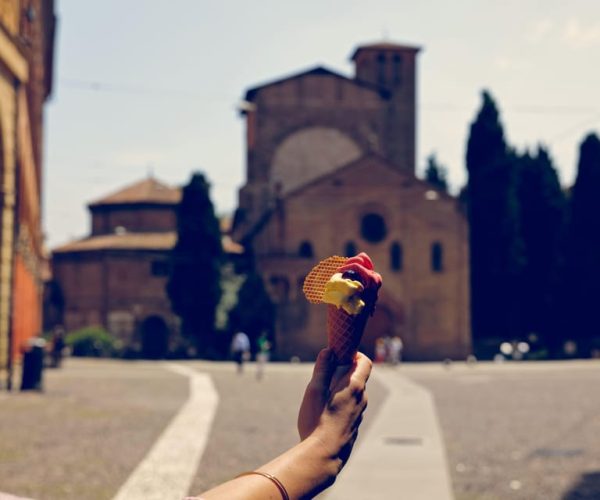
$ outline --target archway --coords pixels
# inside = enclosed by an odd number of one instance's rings
[[[160,359],[165,358],[168,352],[168,341],[169,331],[164,319],[159,316],[149,316],[142,322],[141,329],[142,351],[142,357],[149,359]]]

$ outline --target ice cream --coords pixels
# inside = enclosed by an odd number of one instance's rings
[[[382,283],[381,276],[374,271],[372,262],[366,253],[361,253],[355,257],[349,258],[334,256],[322,261],[310,272],[305,281],[303,289],[308,300],[313,303],[328,303],[328,316],[327,325],[329,346],[334,352],[340,364],[346,364],[351,363],[358,348],[368,317],[373,314],[379,289]]]

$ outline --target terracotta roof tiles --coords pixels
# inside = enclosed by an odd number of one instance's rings
[[[150,203],[155,204],[178,204],[181,199],[181,189],[169,186],[151,177],[149,177],[119,190],[105,197],[90,203],[90,206],[96,206],[116,204]]]

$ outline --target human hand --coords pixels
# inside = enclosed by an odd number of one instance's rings
[[[361,353],[357,353],[353,365],[336,366],[335,358],[329,349],[324,349],[318,356],[311,380],[307,386],[298,417],[298,429],[302,441],[311,435],[319,440],[331,454],[339,457],[343,465],[348,458],[357,436],[363,413],[367,405],[366,385],[372,366],[370,359]]]
[[[300,408],[297,423],[300,439],[303,440],[311,434],[317,426],[329,397],[330,385],[336,366],[335,357],[331,349],[327,348],[320,351],[317,357],[313,370],[313,374],[306,388]]]

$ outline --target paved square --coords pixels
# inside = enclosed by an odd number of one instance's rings
[[[405,434],[410,422],[418,424],[419,418],[390,404],[390,383],[431,392],[444,440],[456,500],[521,499],[581,499],[600,498],[600,429],[600,363],[586,362],[491,365],[482,362],[472,367],[455,363],[447,369],[438,364],[406,365],[396,368],[377,366],[369,384],[369,406],[360,436],[366,441],[372,431],[384,421],[406,467],[399,466],[382,491],[373,492],[373,498],[416,498],[417,491],[407,491],[411,446],[417,452],[424,436]],[[189,396],[190,381],[183,375],[169,370],[166,363],[69,359],[63,369],[46,371],[46,391],[42,394],[0,393],[0,491],[39,500],[112,499],[180,411]],[[312,366],[304,364],[270,364],[262,381],[256,379],[256,367],[250,363],[239,376],[233,364],[232,363],[178,362],[188,372],[208,374],[219,397],[206,447],[188,491],[195,494],[244,470],[251,470],[297,442],[295,422],[299,403]],[[378,463],[364,454],[374,446],[361,446],[360,438],[356,450],[362,454],[362,463]],[[391,407],[400,409],[392,417],[378,418]],[[364,491],[351,498],[366,500]],[[200,433],[190,429],[190,437]]]

